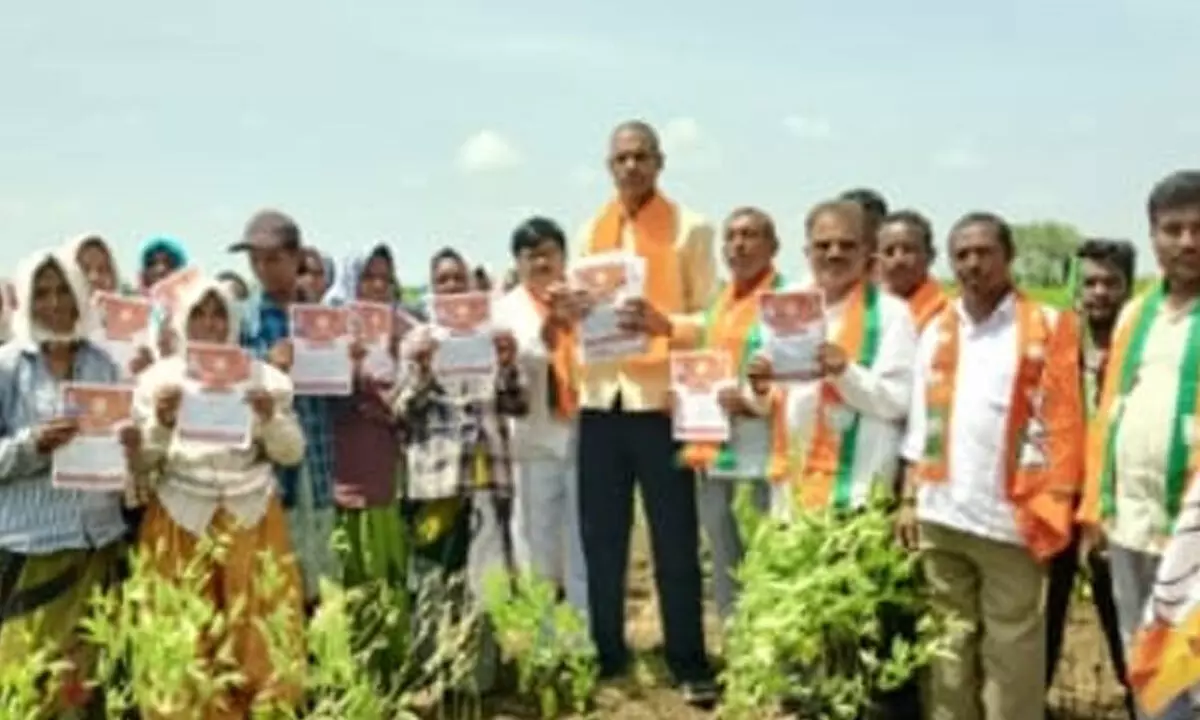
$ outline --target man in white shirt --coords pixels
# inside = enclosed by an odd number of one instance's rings
[[[511,420],[516,500],[512,529],[518,564],[563,588],[568,602],[586,616],[588,607],[586,570],[581,539],[576,465],[577,383],[576,347],[571,323],[550,311],[550,293],[563,282],[567,240],[559,226],[547,218],[531,217],[513,232],[511,247],[520,282],[496,303],[495,317],[515,334],[522,369],[529,381],[529,414]]]
[[[1011,229],[1000,217],[987,213],[973,213],[956,222],[950,237],[950,257],[962,294],[930,322],[921,336],[907,432],[902,453],[908,464],[897,522],[898,537],[910,548],[921,548],[923,572],[934,603],[967,625],[946,656],[932,662],[926,712],[934,720],[1029,720],[1042,717],[1045,676],[1044,592],[1047,560],[1067,546],[1072,536],[1073,505],[1081,477],[1084,423],[1079,364],[1079,340],[1073,313],[1053,311],[1015,292],[1009,269],[1015,253]]]

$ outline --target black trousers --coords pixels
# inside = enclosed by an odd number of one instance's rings
[[[1047,650],[1046,661],[1046,688],[1052,685],[1058,661],[1061,655],[1069,606],[1076,575],[1079,568],[1079,539],[1078,533],[1070,546],[1052,560],[1049,571],[1046,611]],[[1125,701],[1132,718],[1134,714],[1132,696],[1126,677],[1126,665],[1113,596],[1111,575],[1107,560],[1098,553],[1092,553],[1088,559],[1092,596],[1114,669],[1125,691]]]
[[[702,585],[698,551],[698,522],[695,488],[690,472],[679,466],[669,416],[660,412],[622,412],[619,401],[612,411],[583,410],[580,417],[578,462],[581,529],[587,568],[592,634],[603,676],[621,674],[629,664],[629,652],[625,637],[625,599],[634,506],[634,487],[639,485],[649,528],[668,667],[678,682],[709,682],[713,675],[705,650],[702,620]]]

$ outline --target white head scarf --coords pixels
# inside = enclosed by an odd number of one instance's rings
[[[119,267],[114,253],[110,244],[104,237],[97,233],[89,232],[74,238],[64,245],[64,252],[79,267],[79,253],[86,247],[93,244],[103,249],[108,256],[114,275],[114,292],[121,293],[122,279]],[[96,289],[89,286],[89,294]]]
[[[239,335],[240,327],[240,315],[237,302],[223,282],[206,277],[185,288],[180,296],[178,306],[171,316],[172,327],[181,344],[186,343],[188,322],[192,313],[205,299],[211,295],[217,298],[225,308],[228,320],[227,343],[236,343]]]
[[[12,318],[12,339],[38,345],[48,342],[67,342],[81,340],[89,335],[92,319],[89,289],[74,257],[59,249],[38,251],[27,257],[19,264],[14,279],[17,301],[17,305]],[[35,276],[47,265],[57,268],[65,279],[77,306],[78,318],[74,328],[67,334],[56,333],[38,324],[32,314]]]

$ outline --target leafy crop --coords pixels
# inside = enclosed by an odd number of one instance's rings
[[[298,705],[267,696],[258,698],[253,710],[255,718],[326,720],[349,718],[368,720],[416,720],[419,708],[441,717],[463,717],[480,707],[464,708],[460,701],[451,714],[443,704],[448,692],[466,686],[481,625],[480,612],[443,603],[426,606],[414,620],[413,644],[437,648],[432,658],[409,654],[394,676],[405,678],[401,687],[378,675],[371,663],[382,640],[361,623],[362,613],[379,618],[395,613],[395,602],[367,588],[345,589],[325,581],[319,609],[297,636],[297,620],[290,609],[281,609],[257,622],[275,669],[274,682],[300,687],[304,700]],[[214,607],[201,590],[208,578],[202,570],[204,558],[220,563],[224,543],[209,540],[179,579],[167,583],[144,552],[132,554],[131,574],[119,588],[94,595],[82,630],[97,659],[88,682],[94,693],[103,694],[104,716],[119,719],[135,708],[147,717],[202,718],[208,701],[223,691],[237,690],[244,681],[233,659],[231,641],[219,639],[242,610],[240,602],[225,613]],[[22,662],[0,665],[0,717],[4,720],[39,720],[56,712],[47,699],[56,697],[54,679],[71,667],[51,648],[43,648]],[[262,555],[257,580],[266,589],[279,586],[283,578],[270,556]],[[211,654],[202,650],[212,643]]]
[[[787,710],[803,718],[851,719],[859,717],[879,694],[899,687],[946,648],[955,624],[935,612],[920,589],[915,558],[893,540],[892,520],[881,498],[864,511],[850,514],[797,512],[791,522],[760,521],[754,529],[740,574],[742,589],[726,641],[725,700],[721,715],[730,718],[763,718]],[[916,633],[910,638],[887,632],[888,619],[901,616],[916,617]]]
[[[497,573],[487,578],[484,606],[496,632],[505,657],[515,662],[518,670],[518,689],[523,694],[535,696],[544,719],[556,717],[565,705],[579,714],[584,712],[595,688],[599,670],[584,617],[568,603],[556,601],[557,589],[551,583],[532,575],[523,575],[513,580],[505,573]]]

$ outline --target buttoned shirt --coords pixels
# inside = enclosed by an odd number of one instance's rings
[[[56,488],[51,485],[51,456],[37,453],[35,436],[37,425],[65,415],[60,392],[65,381],[53,377],[38,346],[20,341],[13,341],[0,349],[0,548],[15,553],[38,555],[73,549],[86,549],[103,547],[121,538],[127,529],[121,512],[122,492],[93,492]],[[72,382],[115,383],[120,373],[103,350],[85,341],[78,345],[71,377]]]

